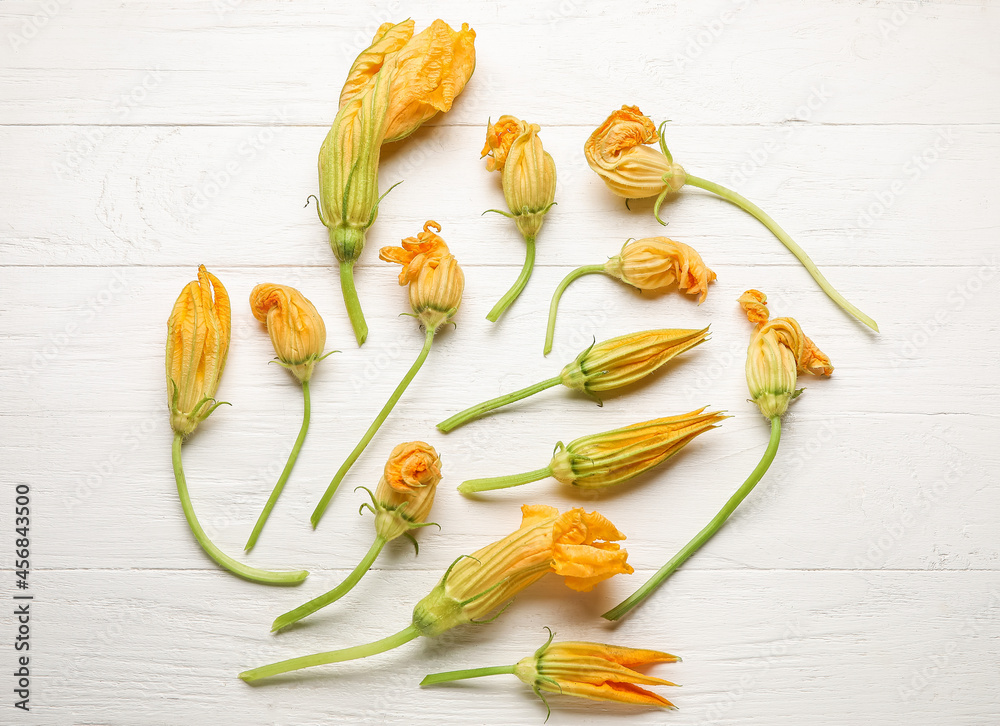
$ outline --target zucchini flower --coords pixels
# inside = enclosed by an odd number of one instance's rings
[[[369,551],[347,578],[332,590],[278,617],[272,625],[272,632],[279,631],[343,597],[355,586],[369,569],[388,542],[401,536],[408,537],[418,552],[418,545],[410,530],[434,524],[426,521],[432,507],[437,486],[441,479],[441,460],[434,447],[420,441],[398,444],[392,451],[374,493],[366,488],[372,503],[363,503],[358,511],[368,508],[375,516],[374,522],[376,537]]]
[[[552,349],[555,324],[560,299],[569,284],[579,277],[594,273],[602,273],[620,280],[640,290],[656,290],[665,288],[676,282],[678,291],[699,296],[699,304],[703,303],[707,294],[708,284],[716,279],[716,273],[707,268],[699,254],[690,246],[662,237],[653,237],[626,242],[619,254],[609,259],[606,263],[582,266],[570,272],[558,285],[550,304],[545,343],[543,352],[546,356]]]
[[[510,600],[525,588],[549,573],[562,575],[567,586],[576,591],[589,591],[598,583],[617,574],[634,572],[627,562],[628,553],[616,543],[626,538],[611,522],[597,512],[587,513],[579,507],[563,513],[552,507],[537,505],[523,505],[521,526],[517,531],[469,555],[462,555],[452,563],[432,592],[415,605],[411,624],[398,633],[369,644],[295,658],[245,671],[239,677],[250,682],[304,668],[371,656],[399,646],[420,636],[433,637],[461,624],[489,622],[503,612]],[[488,622],[481,619],[502,607]]]
[[[205,552],[218,564],[239,576],[255,582],[278,585],[298,584],[308,576],[307,571],[273,572],[248,566],[223,553],[207,536],[194,511],[183,469],[181,452],[184,439],[223,403],[214,399],[224,369],[231,337],[231,309],[229,296],[221,282],[202,265],[198,271],[198,280],[187,284],[176,301],[168,321],[166,352],[166,373],[171,423],[173,430],[172,462],[181,505],[192,533]]]
[[[617,620],[643,601],[692,555],[713,537],[766,473],[777,453],[781,431],[781,419],[790,401],[803,392],[795,387],[798,373],[829,376],[834,369],[830,361],[803,333],[798,323],[792,318],[769,319],[765,294],[755,290],[747,290],[739,300],[750,321],[756,324],[749,343],[746,367],[747,384],[754,402],[771,424],[770,440],[762,458],[748,478],[707,525],[667,563],[630,597],[602,616],[609,620]]]
[[[579,438],[566,445],[558,441],[550,463],[544,468],[516,475],[464,481],[458,488],[461,493],[472,493],[518,486],[551,476],[560,482],[584,489],[595,489],[613,486],[628,480],[658,465],[678,452],[698,435],[717,426],[726,416],[719,412],[705,413],[703,408],[683,415],[656,419],[602,433]]]
[[[546,706],[547,716],[552,714],[543,692],[575,696],[597,701],[606,701],[667,708],[675,708],[671,702],[655,693],[640,687],[646,685],[677,686],[673,682],[639,673],[634,668],[653,664],[678,662],[681,658],[661,651],[630,648],[599,643],[567,641],[553,643],[554,635],[550,629],[548,641],[531,656],[522,659],[514,665],[478,668],[430,674],[421,681],[421,687],[454,681],[487,676],[511,674],[530,687]]]
[[[326,357],[323,353],[326,341],[326,330],[324,322],[314,305],[295,288],[273,284],[259,284],[250,294],[250,306],[254,316],[259,321],[265,323],[280,364],[292,373],[300,382],[303,395],[303,419],[299,432],[285,466],[252,531],[245,546],[246,552],[253,548],[291,473],[308,431],[311,407],[309,383],[316,363]]]
[[[314,529],[344,477],[367,446],[427,358],[436,332],[443,325],[450,322],[460,305],[464,288],[464,274],[442,238],[436,234],[441,228],[437,222],[428,221],[417,237],[403,239],[401,247],[385,247],[380,250],[381,259],[403,265],[399,277],[399,285],[409,285],[409,299],[414,314],[424,327],[425,341],[418,357],[354,449],[337,472],[311,516]]]
[[[448,432],[495,409],[522,399],[559,384],[586,393],[602,405],[597,393],[622,387],[645,378],[673,358],[707,340],[708,327],[701,330],[685,329],[665,329],[645,331],[622,336],[591,345],[563,368],[559,375],[545,381],[473,406],[438,424],[437,428],[443,432]]]
[[[825,293],[840,307],[873,330],[878,331],[876,322],[845,299],[826,279],[803,249],[762,209],[739,194],[719,184],[687,173],[683,167],[675,163],[662,136],[664,121],[657,130],[651,119],[643,114],[637,106],[622,106],[621,110],[614,111],[593,133],[585,144],[584,151],[588,163],[614,194],[628,198],[657,197],[654,207],[654,215],[661,224],[667,224],[659,217],[659,209],[668,194],[679,192],[686,185],[697,187],[718,195],[749,213],[768,228],[803,265]],[[659,141],[659,152],[647,145]]]
[[[319,162],[319,217],[329,229],[330,244],[340,264],[340,275],[346,305],[359,345],[364,344],[367,328],[354,285],[353,268],[363,249],[366,230],[375,222],[381,197],[378,192],[378,166],[382,144],[405,138],[440,111],[447,111],[470,78],[475,66],[474,33],[466,23],[456,32],[440,19],[414,37],[414,21],[408,20],[398,24],[386,23],[379,28],[371,45],[359,55],[351,69],[341,93],[338,113],[320,151]]]
[[[502,186],[509,213],[498,210],[489,210],[513,219],[526,244],[526,258],[521,272],[515,283],[487,315],[488,320],[494,323],[522,292],[532,272],[535,255],[535,240],[547,213],[554,203],[556,171],[553,159],[544,149],[538,135],[540,128],[537,124],[529,124],[509,115],[503,115],[496,124],[488,125],[486,144],[481,155],[487,157],[487,171],[500,171]]]

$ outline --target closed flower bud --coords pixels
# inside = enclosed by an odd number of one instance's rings
[[[274,284],[259,284],[252,290],[250,297],[250,304],[254,317],[259,321],[265,323],[279,361],[303,383],[310,380],[316,362],[322,358],[326,340],[326,330],[324,322],[314,305],[295,288]]]
[[[665,329],[645,331],[618,337],[593,345],[578,356],[576,360],[563,368],[560,378],[563,385],[592,395],[597,392],[618,388],[635,382],[652,373],[674,357],[698,345],[707,339],[708,327],[701,330],[685,329]]]
[[[529,124],[506,114],[488,130],[484,154],[493,154],[487,161],[488,170],[500,170],[502,175],[502,186],[507,205],[521,234],[527,239],[534,239],[540,230],[544,217],[554,202],[556,179],[556,171],[553,159],[544,149],[538,135],[540,128],[537,124]]]
[[[699,304],[705,300],[709,283],[716,279],[716,274],[705,265],[701,257],[692,247],[665,237],[653,237],[627,242],[618,255],[609,259],[604,268],[608,274],[642,290],[656,290],[664,288],[676,282],[678,289],[692,295],[699,295]]]
[[[627,553],[616,542],[626,538],[611,522],[597,512],[586,513],[581,507],[561,514],[553,507],[523,505],[522,524],[518,530],[504,538],[454,562],[431,593],[415,606],[412,622],[422,635],[433,636],[460,624],[475,622],[503,605],[526,587],[550,572],[562,575],[570,589],[589,592],[598,582],[618,574],[634,572],[627,562]]]
[[[439,224],[429,220],[417,237],[403,239],[400,247],[383,247],[380,251],[380,259],[404,266],[399,275],[399,285],[409,285],[409,298],[412,309],[428,330],[434,330],[450,320],[460,307],[464,286],[464,274],[442,238],[436,234],[441,228]]]
[[[750,321],[758,324],[751,336],[745,368],[748,388],[752,399],[766,418],[780,417],[785,413],[789,404],[802,390],[796,390],[797,374],[832,375],[833,367],[829,359],[803,332],[797,321],[792,318],[777,318],[769,321],[769,313],[766,307],[766,295],[756,290],[749,290],[740,297],[740,302]]]
[[[171,413],[171,426],[175,432],[187,437],[217,406],[215,397],[226,361],[231,337],[231,308],[228,294],[221,282],[202,265],[198,271],[198,280],[190,282],[178,297],[168,321],[168,331],[166,349],[166,372],[169,408]]]
[[[552,476],[561,482],[583,488],[601,488],[622,483],[661,463],[678,452],[699,434],[716,427],[725,417],[721,412],[704,413],[703,408],[683,415],[656,419],[614,430],[577,439],[566,445],[558,444],[549,467]]]
[[[614,111],[588,138],[584,150],[588,164],[602,179],[611,191],[620,196],[628,198],[642,198],[660,195],[666,190],[677,191],[684,185],[686,178],[685,170],[662,153],[645,145],[658,141],[659,137],[652,121],[635,106],[622,106],[621,110]]]
[[[378,537],[388,541],[396,538],[425,523],[432,507],[437,486],[441,479],[441,459],[433,447],[421,441],[398,444],[392,451],[373,497],[373,507],[376,511],[375,527]]]

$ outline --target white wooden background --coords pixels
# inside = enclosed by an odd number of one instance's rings
[[[415,684],[429,671],[515,662],[542,643],[546,624],[562,638],[600,640],[678,652],[685,662],[653,670],[684,688],[660,689],[680,710],[667,713],[553,697],[552,724],[1000,724],[1000,546],[999,541],[997,170],[1000,159],[1000,5],[985,0],[621,2],[604,1],[378,2],[7,0],[0,5],[0,148],[5,188],[1,201],[3,496],[0,506],[0,722],[7,724],[540,724],[545,708],[512,677],[419,691]],[[382,21],[410,16],[422,27],[437,17],[477,30],[478,69],[453,111],[383,155],[382,184],[404,181],[386,200],[356,274],[372,334],[361,350],[350,335],[325,230],[303,200],[316,189],[315,161],[349,63]],[[292,478],[249,562],[268,567],[307,567],[314,574],[298,589],[267,588],[242,581],[215,567],[193,542],[172,479],[162,362],[166,315],[200,262],[220,276],[234,298],[234,341],[219,396],[230,401],[184,447],[195,509],[223,549],[238,554],[298,430],[301,401],[295,380],[269,362],[271,345],[245,303],[253,284],[268,281],[297,285],[325,314],[333,356],[317,369],[312,430]],[[624,102],[664,120],[674,157],[694,173],[732,185],[762,204],[802,243],[841,291],[881,324],[874,335],[835,308],[786,250],[749,216],[695,189],[667,205],[668,234],[695,246],[719,276],[703,306],[674,294],[641,296],[607,278],[584,277],[565,295],[554,354],[540,356],[548,296],[568,269],[613,255],[626,238],[661,234],[647,202],[627,210],[586,167],[580,150],[591,129]],[[238,671],[275,660],[372,640],[400,629],[451,560],[513,530],[521,502],[597,508],[625,530],[635,573],[576,596],[553,577],[528,590],[494,625],[461,629],[363,662],[326,667],[254,688],[237,680]],[[837,366],[830,381],[813,381],[791,408],[773,470],[719,535],[631,617],[614,627],[597,616],[635,588],[706,522],[753,468],[767,441],[767,426],[747,400],[742,363],[749,329],[734,299],[748,286],[768,291],[775,313],[794,315]],[[472,501],[453,492],[461,480],[542,466],[556,441],[707,405],[734,415],[651,476],[598,496],[575,494],[551,480]],[[377,261],[376,248],[414,234],[433,217],[466,271],[468,287],[456,330],[441,335],[424,370],[343,486],[317,532],[307,518],[328,480],[417,353],[421,340],[391,266]],[[423,530],[419,558],[405,541],[391,545],[353,595],[290,633],[269,635],[272,617],[336,584],[369,547],[373,524],[355,513],[391,446],[417,437],[440,449],[446,470],[434,515],[443,531]],[[432,425],[463,406],[550,376],[592,340],[655,327],[698,327],[712,323],[712,339],[646,383],[607,398],[605,408],[558,389],[444,437]],[[524,295],[496,326],[483,317],[517,274],[524,247],[509,221],[480,212],[503,204],[499,181],[479,160],[486,121],[507,112],[539,123],[559,172],[558,200],[539,239],[538,266]],[[32,712],[13,710],[13,485],[32,486]]]

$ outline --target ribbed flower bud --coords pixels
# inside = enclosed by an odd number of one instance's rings
[[[716,273],[707,267],[698,253],[692,247],[665,237],[652,237],[626,242],[620,253],[605,263],[605,272],[641,290],[655,290],[664,288],[676,282],[678,289],[692,295],[699,295],[699,304],[705,300],[709,283],[716,279]]]
[[[166,346],[166,372],[169,408],[171,413],[171,425],[174,431],[187,437],[216,407],[215,397],[226,361],[231,337],[231,307],[228,294],[220,280],[201,265],[198,270],[198,280],[188,283],[176,301],[168,321],[168,332]]]
[[[526,587],[550,572],[563,575],[568,586],[577,591],[589,591],[599,582],[620,573],[630,573],[634,570],[627,563],[627,553],[616,542],[626,538],[611,522],[597,512],[586,513],[581,507],[561,514],[554,507],[523,505],[522,522],[518,530],[504,538],[454,562],[430,594],[417,604],[413,613],[413,623],[424,636],[435,636],[457,625],[476,621],[500,607]]]
[[[687,329],[664,329],[645,331],[622,336],[597,343],[585,350],[571,363],[565,366],[560,374],[561,383],[567,387],[593,395],[597,392],[618,388],[635,382],[652,373],[674,357],[706,341],[709,329],[707,327],[701,330]]]
[[[484,155],[491,154],[487,161],[487,169],[502,171],[502,186],[507,205],[521,234],[527,239],[534,239],[541,228],[545,215],[554,203],[556,180],[556,171],[553,159],[544,149],[538,135],[540,128],[537,124],[529,124],[509,115],[505,115],[488,128],[486,145],[483,151]]]
[[[409,298],[412,309],[428,330],[435,330],[454,316],[460,306],[464,287],[464,274],[442,238],[436,234],[442,227],[434,221],[428,221],[417,237],[403,239],[400,247],[383,247],[380,251],[380,259],[404,266],[399,275],[399,285],[409,285]]]
[[[564,445],[560,442],[548,468],[551,476],[564,483],[583,488],[601,488],[622,483],[661,463],[678,452],[699,434],[716,427],[725,417],[721,412],[704,413],[703,408],[683,415],[656,419],[598,434],[582,437]]]
[[[375,527],[378,537],[388,541],[396,538],[425,523],[433,505],[437,486],[441,479],[441,460],[434,447],[420,441],[398,444],[392,451],[384,469],[384,473],[377,486],[373,498],[373,507],[376,511]]]
[[[265,323],[275,351],[279,361],[302,382],[309,381],[317,361],[321,359],[326,342],[326,330],[324,322],[314,305],[295,288],[274,284],[258,284],[250,294],[250,304],[254,317],[259,321]]]

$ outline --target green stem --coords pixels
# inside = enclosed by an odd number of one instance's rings
[[[359,346],[363,345],[368,335],[368,327],[365,320],[356,291],[353,274],[354,260],[340,262],[340,279],[347,312]]]
[[[425,342],[418,357],[397,387],[354,449],[344,462],[329,485],[310,518],[313,528],[317,526],[334,494],[345,476],[367,446],[423,364],[430,350],[435,332],[435,329],[426,329],[425,334]]]
[[[535,257],[535,239],[528,236],[525,240],[527,246],[525,262],[519,276],[513,285],[496,304],[486,317],[491,322],[496,322],[504,312],[517,298],[521,294],[529,279],[533,268]]]
[[[552,475],[551,468],[547,467],[529,472],[512,475],[490,478],[468,480],[459,485],[458,490],[463,493],[470,493],[509,488],[540,480]]]
[[[305,439],[309,427],[311,411],[309,382],[303,380],[302,384],[304,413],[300,430],[284,468],[253,529],[245,547],[245,551],[250,551],[255,545],[266,522],[291,473]]]
[[[350,591],[362,578],[371,567],[387,542],[384,538],[377,537],[368,552],[351,573],[336,587],[324,594],[276,618],[272,625],[271,631],[276,632],[290,625],[338,600]]]
[[[201,526],[194,512],[187,486],[182,464],[181,452],[183,436],[175,432],[172,449],[172,460],[178,492],[184,513],[190,528],[196,539],[207,554],[218,564],[237,575],[251,581],[271,585],[298,585],[310,574],[303,570],[297,571],[277,572],[258,569],[239,562],[221,551],[208,537]]]
[[[688,174],[685,183],[712,192],[745,210],[761,222],[784,244],[803,265],[825,293],[842,308],[863,323],[877,332],[879,330],[876,322],[844,298],[829,282],[804,250],[767,214],[755,204],[736,192],[716,183]]]
[[[555,323],[559,302],[563,293],[570,283],[579,277],[587,274],[600,273],[606,272],[603,264],[582,266],[572,271],[561,281],[556,289],[550,304],[544,349],[543,352],[546,356],[551,351],[553,343]]]
[[[398,647],[420,636],[421,632],[412,624],[398,633],[368,644],[294,658],[245,671],[238,675],[244,682],[251,682],[305,668],[369,657]]]
[[[775,457],[779,444],[781,428],[780,417],[771,418],[771,433],[769,443],[759,463],[743,484],[732,496],[712,520],[667,563],[644,584],[624,601],[601,616],[608,620],[617,620],[641,603],[693,554],[712,538],[765,474]]]
[[[559,384],[563,381],[560,375],[514,392],[480,403],[454,415],[436,426],[441,431],[447,433],[471,420],[478,418],[490,411],[530,396]]]
[[[515,674],[515,666],[510,665],[508,666],[499,666],[441,672],[427,675],[420,683],[419,686],[426,686],[466,679],[497,675]]]

